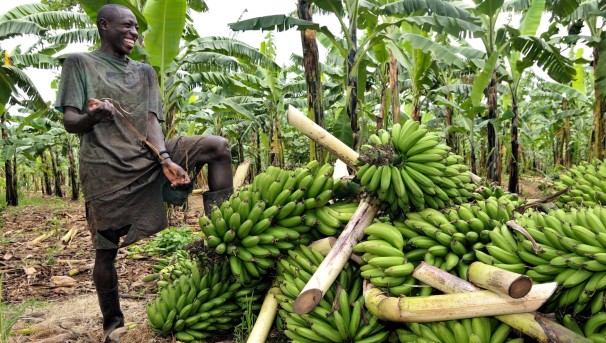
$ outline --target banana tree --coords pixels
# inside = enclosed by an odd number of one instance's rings
[[[307,88],[307,97],[308,117],[321,127],[325,127],[324,110],[322,98],[322,88],[321,75],[319,71],[319,60],[318,45],[316,39],[316,31],[305,29],[301,31],[301,37],[303,52],[303,63]],[[297,11],[299,18],[313,23],[312,4],[304,0],[298,0],[297,5]],[[325,151],[312,140],[310,140],[310,160],[324,160]]]
[[[593,91],[595,95],[594,114],[593,151],[593,157],[603,159],[605,152],[606,137],[604,127],[605,123],[604,114],[606,111],[606,59],[601,58],[606,52],[606,42],[604,39],[604,25],[603,14],[606,9],[606,4],[604,1],[592,0],[587,1],[578,1],[568,5],[569,10],[565,12],[555,12],[564,24],[566,24],[571,28],[568,36],[563,37],[564,42],[570,44],[581,42],[592,48],[592,64],[594,75]],[[584,25],[588,28],[589,34],[585,35],[581,34],[581,29]],[[558,8],[554,6],[554,11]]]
[[[511,95],[511,107],[513,114],[511,129],[511,155],[509,163],[509,177],[508,190],[513,193],[519,193],[519,185],[518,181],[519,175],[519,150],[518,133],[519,119],[518,88],[524,70],[529,67],[529,63],[523,63],[520,57],[520,52],[515,50],[510,52],[508,58],[510,70],[510,78],[508,83]],[[545,5],[545,0],[532,0],[530,7],[526,10],[522,19],[519,32],[521,35],[534,36],[539,25]]]
[[[488,180],[496,182],[500,182],[500,170],[498,170],[499,158],[499,152],[497,148],[497,138],[495,128],[493,121],[497,119],[497,65],[501,51],[497,45],[496,24],[504,2],[504,0],[473,0],[476,5],[471,11],[481,19],[485,32],[480,37],[485,49],[486,57],[486,61],[482,62],[478,65],[482,70],[474,83],[474,91],[472,95],[472,102],[474,107],[479,107],[482,95],[486,90],[488,116],[487,135],[488,144],[487,175]]]
[[[511,129],[511,154],[509,164],[509,180],[508,191],[513,192],[519,192],[518,180],[519,176],[519,167],[518,163],[519,155],[518,135],[519,119],[519,101],[520,81],[525,70],[532,66],[535,62],[555,80],[564,83],[569,83],[576,73],[571,61],[560,54],[560,49],[539,37],[535,37],[545,6],[545,0],[532,0],[527,8],[523,8],[524,13],[518,30],[508,27],[499,31],[499,36],[506,36],[505,31],[510,35],[509,39],[496,40],[500,45],[505,46],[511,41],[512,49],[505,49],[510,52],[505,56],[509,63],[508,74],[504,79],[508,85],[511,97],[511,108],[513,115]]]

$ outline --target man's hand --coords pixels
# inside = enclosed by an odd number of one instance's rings
[[[187,173],[177,164],[173,162],[169,159],[166,159],[162,165],[162,169],[164,174],[170,183],[172,188],[189,185],[191,181]]]
[[[107,101],[108,100],[101,101],[97,99],[89,99],[86,104],[87,108],[87,111],[92,118],[97,122],[105,122],[112,121],[114,117],[117,113],[117,111],[111,102]]]

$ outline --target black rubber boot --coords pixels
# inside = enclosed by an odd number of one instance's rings
[[[189,183],[188,185],[181,186],[173,188],[171,187],[169,182],[165,181],[163,185],[162,191],[163,199],[166,202],[176,206],[182,206],[187,200],[189,195],[193,189],[193,183]]]
[[[115,288],[108,290],[97,289],[98,299],[103,318],[103,322],[104,342],[119,342],[118,340],[120,335],[116,335],[113,331],[118,331],[117,329],[124,327],[124,317],[120,307],[118,288],[117,285]]]
[[[204,211],[206,215],[210,214],[214,206],[220,206],[224,201],[228,199],[233,192],[233,187],[223,189],[214,191],[208,191],[203,194]]]

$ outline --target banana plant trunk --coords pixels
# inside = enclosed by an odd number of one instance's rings
[[[51,179],[50,173],[50,169],[48,165],[47,157],[45,152],[44,151],[41,155],[41,159],[43,171],[43,179],[44,181],[43,194],[47,195],[51,195],[52,193],[52,187],[50,179]]]
[[[446,142],[453,152],[456,153],[457,151],[457,143],[455,133],[449,130],[446,134]],[[445,122],[446,126],[450,128],[452,126],[453,122],[453,110],[452,106],[446,105],[445,108]],[[451,100],[452,95],[450,93],[445,97],[450,100]]]
[[[50,147],[49,146],[49,151],[51,160],[52,172],[54,183],[54,194],[58,197],[63,197],[63,194],[61,188],[61,177],[60,173],[58,169],[58,158],[55,151]]]
[[[517,97],[514,95],[512,98],[512,108],[513,114],[511,130],[511,154],[509,166],[509,178],[508,191],[512,193],[519,193],[519,162],[519,145],[518,140],[519,112]]]
[[[321,76],[319,72],[319,56],[315,30],[301,30],[301,38],[303,54],[303,64],[307,89],[307,97],[309,113],[308,117],[321,127],[325,127],[324,109],[323,105]],[[299,18],[305,20],[313,22],[312,11],[312,5],[303,0],[299,0],[297,6]],[[310,160],[316,159],[323,162],[326,152],[312,140],[310,140]]]
[[[563,161],[564,166],[569,167],[571,166],[571,159],[570,136],[570,117],[566,117],[564,125],[563,146],[564,146]],[[562,102],[562,110],[564,111],[568,110],[568,101],[565,97]]]
[[[69,175],[71,190],[71,200],[78,200],[79,196],[79,186],[74,155],[72,149],[69,139],[66,139],[66,143],[68,160],[69,166],[68,165],[69,171],[68,171]]]
[[[420,114],[420,99],[418,94],[413,94],[412,106],[411,119],[419,122],[421,121]]]
[[[605,142],[604,125],[604,113],[606,109],[603,98],[599,96],[596,96],[595,106],[594,111],[594,145],[594,158],[600,159],[604,159],[604,146]],[[598,63],[600,56],[599,52],[601,47],[597,46],[593,48],[593,59],[594,75],[599,75],[598,67]],[[598,83],[594,81],[595,93],[597,95],[602,94],[597,87]]]
[[[5,197],[7,205],[12,206],[18,206],[17,180],[16,163],[16,156],[15,154],[13,160],[7,159],[5,161],[5,182],[6,184]],[[0,122],[2,123],[2,138],[4,142],[8,142],[8,131],[3,128],[7,126],[6,116],[6,112],[2,113]]]
[[[16,156],[11,160],[5,160],[5,168],[6,190],[5,194],[7,205],[12,206],[18,206],[17,180],[16,163]]]
[[[357,51],[357,29],[356,18],[350,18],[349,35],[351,39],[351,45],[349,48],[347,59],[347,92],[348,96],[347,107],[347,111],[350,121],[353,134],[353,144],[354,150],[358,145],[359,138],[358,115],[358,100],[357,96],[358,90],[358,75],[357,71],[354,67],[355,63],[355,58]]]
[[[497,145],[497,140],[495,127],[492,121],[497,118],[497,86],[496,71],[493,71],[488,91],[487,101],[488,105],[488,117],[489,121],[487,125],[488,148],[487,171],[487,179],[492,182],[498,182],[500,172],[497,167],[499,158],[499,151]]]
[[[385,77],[387,73],[384,72],[381,80],[381,90],[379,108],[379,112],[377,116],[375,116],[375,122],[377,130],[381,129],[385,126],[388,126],[386,119],[387,103],[388,99],[387,97],[388,93],[387,89],[388,85]]]
[[[393,120],[393,124],[401,122],[400,107],[399,91],[398,80],[398,63],[392,51],[390,49],[389,64],[390,87],[391,97],[391,108]]]
[[[280,124],[280,116],[276,108],[276,112],[274,115],[274,119],[272,131],[272,146],[270,148],[272,156],[272,164],[280,167],[284,167],[284,153],[283,148],[281,131]]]

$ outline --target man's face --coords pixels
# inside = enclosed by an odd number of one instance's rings
[[[121,57],[130,54],[138,37],[138,26],[136,18],[130,10],[126,9],[117,9],[117,13],[112,21],[102,20],[101,25],[101,29],[105,31],[104,39],[117,57]]]

